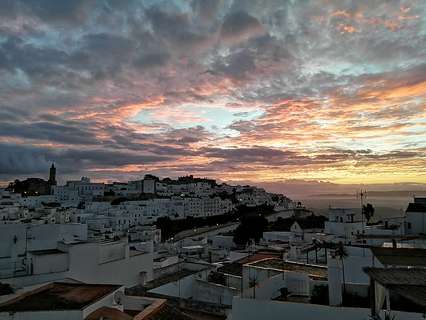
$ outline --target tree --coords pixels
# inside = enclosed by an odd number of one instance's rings
[[[162,240],[164,241],[169,239],[170,237],[174,235],[174,225],[172,221],[169,217],[161,217],[157,219],[156,223],[156,227],[160,229],[161,229]]]
[[[326,285],[315,285],[313,288],[311,297],[310,302],[314,304],[329,305],[329,297],[328,286]]]
[[[365,217],[367,222],[367,224],[374,215],[375,209],[372,205],[373,204],[368,203],[365,205],[363,205],[362,209],[362,213]]]
[[[235,231],[233,240],[236,244],[245,246],[249,241],[250,239],[254,239],[255,243],[259,243],[259,242],[263,235],[263,232],[267,229],[268,222],[266,218],[260,215],[250,215],[248,216],[244,216],[241,220],[240,224]]]
[[[9,285],[11,284],[4,283],[0,283],[0,296],[3,295],[8,295],[14,293],[13,288]]]
[[[130,200],[125,197],[120,197],[118,198],[117,198],[111,201],[111,205],[117,205],[122,204],[120,203]]]
[[[344,247],[343,242],[342,244],[340,241],[339,246],[336,250],[336,257],[337,255],[340,259],[342,264],[342,270],[343,288],[343,297],[345,297],[346,290],[345,273],[344,262],[344,258],[348,256],[348,255],[345,248]]]
[[[249,280],[249,286],[253,288],[253,299],[256,299],[256,288],[259,284],[259,283],[256,276],[252,277],[250,277]]]

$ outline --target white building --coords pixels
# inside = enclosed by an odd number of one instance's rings
[[[345,240],[345,241],[349,241],[355,237],[357,233],[358,234],[362,233],[364,224],[361,220],[355,213],[352,209],[340,208],[330,208],[328,216],[329,220],[325,222],[325,228],[324,232],[326,233],[335,235]]]
[[[414,202],[410,203],[406,211],[406,234],[426,234],[426,198],[414,197]]]
[[[52,186],[52,193],[61,204],[68,203],[76,205],[78,204],[80,200],[80,196],[79,195],[78,190],[76,190],[67,186]]]
[[[21,269],[9,275],[5,274],[1,275],[1,282],[11,284],[14,289],[38,284],[50,281],[60,281],[67,278],[89,283],[103,283],[130,286],[141,284],[152,279],[153,261],[153,249],[152,242],[133,244],[129,245],[126,239],[118,241],[98,242],[76,242],[70,243],[58,242],[55,249],[27,251],[26,259],[23,264]]]
[[[54,186],[52,189],[53,194],[58,196],[58,200],[63,201],[77,201],[77,199],[88,199],[90,200],[94,197],[103,196],[105,191],[105,183],[92,183],[88,177],[82,177],[81,180],[71,181],[67,181],[66,186]]]
[[[153,177],[146,176],[143,180],[142,189],[143,193],[150,194],[155,194],[156,192],[156,185],[157,179],[156,179]]]

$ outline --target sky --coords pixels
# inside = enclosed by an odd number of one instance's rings
[[[87,175],[98,181],[136,180],[146,173],[174,177],[190,174],[215,178],[225,181],[262,183],[275,186],[286,183],[307,183],[325,190],[330,184],[343,185],[356,184],[402,186],[423,186],[426,182],[426,6],[425,0],[353,0],[164,0],[127,1],[111,0],[2,0],[0,6],[0,182],[31,176],[46,176],[51,163],[55,163],[61,180]]]

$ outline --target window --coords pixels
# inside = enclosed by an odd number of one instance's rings
[[[412,228],[412,226],[411,222],[408,222],[407,224],[407,228],[410,229]]]

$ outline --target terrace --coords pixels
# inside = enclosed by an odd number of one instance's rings
[[[0,312],[12,312],[35,311],[70,310],[81,310],[102,298],[112,293],[121,287],[117,285],[101,285],[74,283],[54,283],[50,284],[6,302],[0,305]]]
[[[273,258],[269,258],[271,259],[266,259],[252,263],[247,265],[251,267],[256,267],[270,269],[274,269],[279,271],[290,272],[297,272],[304,273],[308,274],[311,278],[326,280],[328,275],[327,267],[312,265],[303,264],[294,262],[282,261],[284,260]]]

